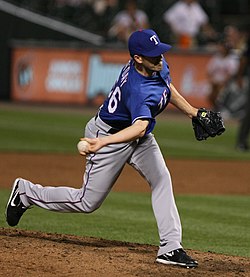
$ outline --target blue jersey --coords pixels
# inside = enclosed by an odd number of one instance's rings
[[[102,120],[113,128],[120,130],[132,125],[137,119],[147,119],[149,123],[146,133],[148,133],[152,131],[155,125],[155,117],[161,112],[162,112],[169,102],[171,97],[170,84],[171,81],[168,64],[163,57],[163,67],[161,71],[154,74],[150,77],[146,77],[137,72],[134,65],[134,61],[131,59],[123,68],[118,79],[114,85],[108,97],[100,108],[99,115]]]

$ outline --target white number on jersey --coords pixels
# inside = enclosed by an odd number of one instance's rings
[[[119,87],[117,86],[113,92],[112,91],[110,97],[109,101],[108,108],[109,113],[114,113],[117,108],[118,104],[118,103],[121,99],[121,91]]]

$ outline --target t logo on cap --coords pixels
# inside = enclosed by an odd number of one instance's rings
[[[150,41],[154,41],[155,45],[157,45],[159,43],[157,39],[157,37],[158,36],[154,35],[150,37]]]
[[[128,42],[128,46],[131,58],[135,55],[139,55],[149,57],[157,57],[163,54],[168,51],[171,47],[170,45],[161,42],[157,34],[153,30],[149,29],[144,29],[146,30],[141,30],[133,32],[130,36]]]

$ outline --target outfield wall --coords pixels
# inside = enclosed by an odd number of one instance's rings
[[[122,67],[130,58],[126,50],[101,50],[52,48],[25,46],[16,47],[12,49],[11,60],[11,99],[16,101],[35,102],[61,103],[80,104],[92,104],[99,105],[109,92]],[[169,52],[166,56],[170,69],[172,80],[175,85],[185,97],[194,105],[208,107],[207,96],[209,92],[209,85],[206,76],[206,66],[211,55],[205,53],[201,53],[179,52],[180,53]]]

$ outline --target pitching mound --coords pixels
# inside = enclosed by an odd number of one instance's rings
[[[204,253],[190,250],[187,252],[199,261],[199,267],[195,269],[188,269],[172,266],[166,266],[155,262],[156,246],[105,240],[89,237],[79,237],[66,235],[50,234],[5,228],[0,228],[0,238],[1,242],[0,255],[0,263],[1,269],[0,276],[74,276],[120,276],[118,277],[127,276],[176,276],[207,276],[211,277],[216,276],[250,276],[250,262],[248,258],[243,258],[220,255],[211,253]]]

